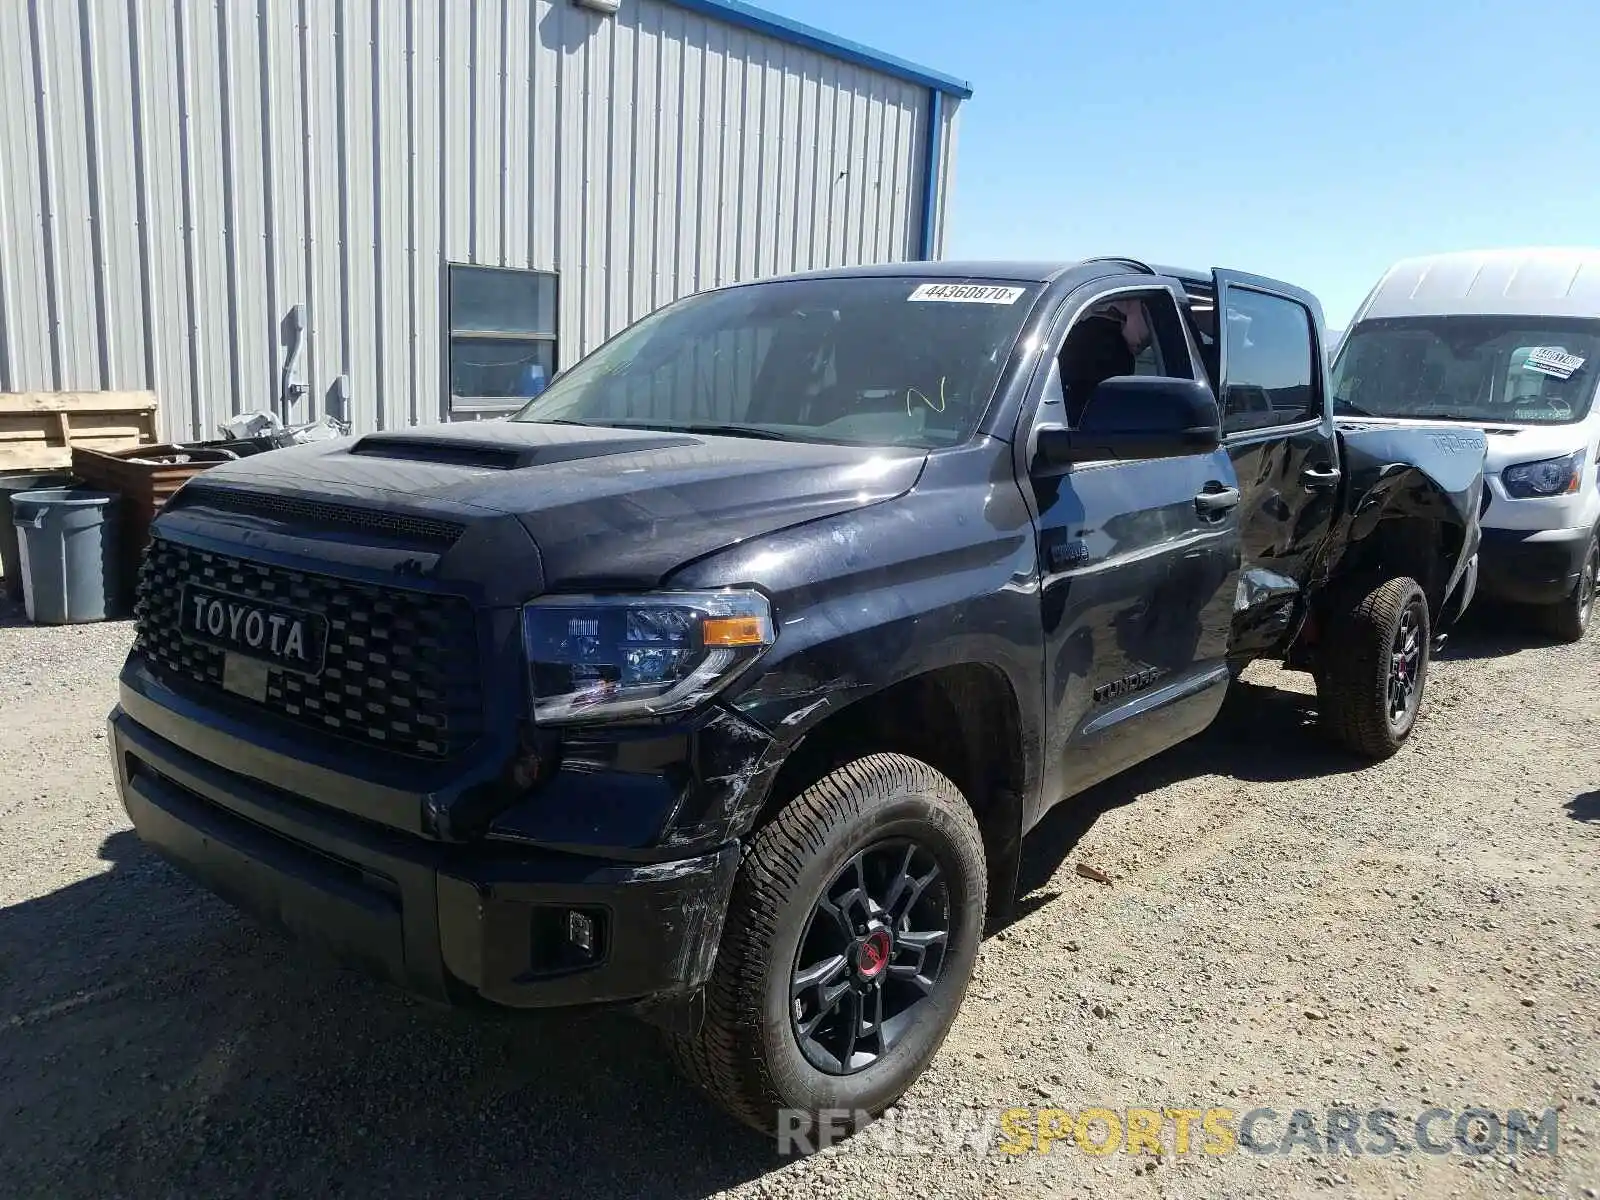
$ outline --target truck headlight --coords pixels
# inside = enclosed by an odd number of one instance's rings
[[[1547,497],[1572,493],[1578,490],[1585,460],[1584,452],[1579,451],[1564,457],[1514,465],[1505,468],[1500,475],[1508,496],[1515,498]]]
[[[727,686],[774,643],[775,633],[769,602],[758,591],[729,591],[544,597],[524,605],[522,621],[534,720],[548,724],[565,724],[591,720],[657,716],[688,711]]]

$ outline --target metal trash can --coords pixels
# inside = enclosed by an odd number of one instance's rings
[[[58,624],[104,620],[115,611],[119,580],[118,530],[120,497],[114,493],[74,488],[58,488],[16,493],[11,497],[12,519],[18,537],[26,614],[31,622]]]
[[[11,512],[11,496],[19,492],[68,487],[78,482],[76,476],[67,471],[42,472],[41,471],[7,473],[0,476],[0,588],[8,599],[20,602],[23,598],[23,587],[17,535]]]

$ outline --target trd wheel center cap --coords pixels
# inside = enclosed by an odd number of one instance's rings
[[[856,944],[853,954],[854,966],[858,977],[864,981],[870,981],[881,975],[888,965],[893,951],[893,942],[890,933],[884,929],[877,929],[869,933]]]

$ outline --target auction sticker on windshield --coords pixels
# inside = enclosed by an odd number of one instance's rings
[[[971,303],[1001,305],[1012,305],[1025,294],[1026,288],[1019,287],[954,284],[922,284],[908,297],[911,302]]]
[[[1561,380],[1567,380],[1585,364],[1585,358],[1568,353],[1562,347],[1538,347],[1531,349],[1523,365],[1525,369],[1552,376]]]

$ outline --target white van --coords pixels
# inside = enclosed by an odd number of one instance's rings
[[[1375,418],[1459,422],[1483,428],[1488,436],[1486,472],[1489,502],[1483,518],[1479,587],[1483,595],[1537,607],[1550,631],[1564,641],[1578,641],[1591,621],[1600,564],[1600,329],[1600,249],[1534,248],[1454,253],[1403,260],[1386,273],[1360,307],[1339,346],[1332,373],[1337,412]]]

